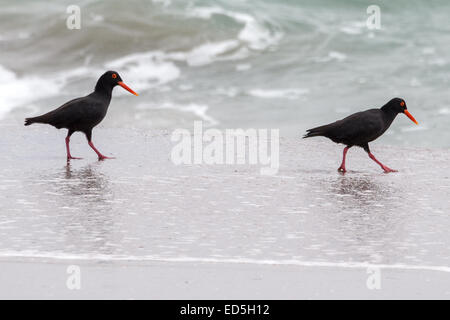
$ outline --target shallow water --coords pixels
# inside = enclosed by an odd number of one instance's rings
[[[29,0],[17,1],[0,0],[0,101],[0,117],[3,121],[21,124],[24,117],[36,115],[60,105],[70,99],[90,93],[99,75],[108,69],[117,69],[127,84],[141,94],[137,98],[118,88],[104,124],[109,127],[168,128],[191,127],[193,120],[203,120],[205,124],[222,128],[257,127],[281,128],[283,136],[298,136],[307,128],[330,122],[366,108],[379,107],[395,96],[403,97],[421,126],[415,126],[406,117],[400,116],[381,140],[394,145],[447,148],[450,140],[450,97],[448,93],[450,78],[448,1],[331,1],[272,1],[206,0],[184,1],[157,0],[103,1],[93,0],[75,1],[81,7],[82,22],[80,31],[66,29],[67,9],[74,1],[68,0],[54,2]],[[381,29],[373,31],[366,28],[367,6],[378,4],[381,10]]]
[[[96,145],[107,155],[117,156],[115,160],[98,162],[81,135],[73,135],[73,155],[85,157],[66,166],[64,155],[64,133],[48,128],[35,126],[24,131],[4,126],[0,143],[2,154],[0,170],[0,258],[20,257],[149,260],[154,259],[237,261],[284,263],[288,261],[296,263],[310,262],[400,264],[415,266],[450,266],[449,248],[450,170],[450,152],[438,149],[423,150],[381,147],[374,143],[372,150],[378,158],[400,172],[386,175],[359,149],[351,149],[348,156],[348,173],[344,176],[336,172],[342,148],[321,140],[281,139],[280,170],[277,176],[261,176],[257,166],[241,165],[215,165],[175,166],[170,160],[170,135],[162,131],[118,130],[98,129],[95,136]]]

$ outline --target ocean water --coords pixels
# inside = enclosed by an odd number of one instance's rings
[[[120,89],[116,89],[109,113],[101,126],[111,128],[169,129],[192,126],[194,120],[203,120],[206,125],[222,128],[280,128],[282,136],[300,136],[305,129],[341,118],[353,112],[382,105],[394,96],[403,97],[421,126],[417,126],[401,115],[379,142],[384,144],[427,147],[448,147],[450,116],[450,25],[448,21],[449,1],[324,1],[269,1],[207,0],[191,1],[160,0],[100,1],[89,0],[81,1],[67,0],[55,2],[29,0],[17,1],[0,1],[0,122],[21,125],[24,117],[36,115],[58,106],[70,99],[90,93],[99,75],[109,69],[116,69],[128,85],[141,94],[137,98]],[[381,11],[381,30],[369,30],[366,25],[368,5],[379,4]],[[81,8],[81,30],[70,30],[66,27],[67,7],[74,4]]]

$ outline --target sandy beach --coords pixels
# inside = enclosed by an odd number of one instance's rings
[[[160,262],[89,262],[76,260],[58,261],[39,259],[16,261],[6,261],[2,259],[0,280],[1,286],[0,299],[199,299],[203,300],[214,299],[224,300],[237,299],[448,299],[450,295],[450,272],[398,269],[381,269],[382,281],[380,289],[369,290],[366,284],[368,275],[365,268],[327,267],[305,267],[289,265],[267,265],[243,263]],[[74,264],[79,266],[81,271],[80,290],[71,290],[66,286],[67,276],[67,267]]]
[[[373,153],[400,172],[386,175],[368,158],[362,148],[349,151],[348,173],[344,176],[336,172],[342,149],[323,140],[308,141],[297,138],[280,138],[280,168],[277,176],[262,176],[258,165],[174,165],[170,158],[170,132],[141,130],[100,128],[95,133],[94,140],[99,149],[117,159],[99,162],[80,133],[73,136],[72,153],[85,159],[66,164],[64,149],[64,132],[41,126],[24,128],[14,125],[3,125],[1,131],[0,147],[3,151],[0,172],[0,265],[0,298],[124,298],[220,299],[377,298],[448,298],[450,293],[449,226],[450,152],[442,149],[419,149],[382,146],[376,143],[372,146]],[[68,265],[80,266],[81,274],[81,290],[69,290],[66,284]],[[368,289],[367,281],[373,270],[380,270],[381,289]]]

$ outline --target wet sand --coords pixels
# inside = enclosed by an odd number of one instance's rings
[[[344,177],[336,172],[343,148],[325,140],[280,139],[280,170],[277,176],[261,176],[259,166],[241,165],[174,165],[169,158],[172,144],[169,132],[101,128],[94,132],[94,142],[103,153],[118,159],[98,162],[81,134],[73,135],[72,153],[85,159],[65,164],[64,132],[41,126],[26,128],[3,126],[1,132],[0,205],[0,298],[53,298],[258,298],[448,298],[450,285],[449,228],[450,152],[442,149],[419,149],[387,147],[375,142],[371,150],[383,162],[400,172],[386,175],[359,149],[351,149],[348,156],[348,172]],[[70,291],[65,285],[68,264],[80,265],[82,273],[82,290]],[[369,290],[366,285],[368,267],[381,267],[381,290]]]
[[[214,263],[160,262],[143,263],[123,262],[119,263],[74,261],[57,262],[45,260],[38,262],[29,261],[11,262],[0,261],[1,271],[0,280],[1,286],[0,299],[180,299],[448,299],[450,295],[450,273],[432,272],[423,270],[381,269],[381,281],[379,289],[368,289],[366,284],[368,277],[367,268],[308,267],[273,265]],[[67,267],[74,264],[80,267],[81,280],[79,290],[69,290],[66,284],[68,276]]]

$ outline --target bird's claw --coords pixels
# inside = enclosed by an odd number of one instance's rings
[[[337,170],[338,172],[343,173],[343,174],[347,172],[345,168],[341,167],[340,166]]]
[[[383,167],[384,173],[399,172],[397,170],[391,169],[388,167]]]
[[[115,159],[115,157],[108,157],[104,156],[100,156],[99,155],[98,160],[101,161],[108,159]]]
[[[71,157],[67,157],[67,161],[74,160],[80,160],[84,158],[76,157],[69,156]]]

